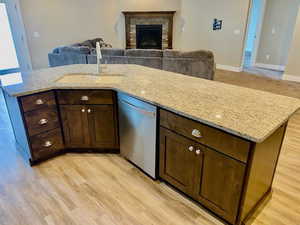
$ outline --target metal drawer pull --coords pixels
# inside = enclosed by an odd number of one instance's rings
[[[87,112],[90,113],[93,111],[90,109],[88,109]]]
[[[197,149],[199,150],[196,150],[196,154],[199,155],[201,154],[201,150]]]
[[[81,112],[84,113],[85,111],[85,109],[81,109]]]
[[[195,147],[191,146],[187,149],[191,152],[193,152],[194,148]]]
[[[81,101],[88,101],[89,99],[89,97],[87,96],[82,96],[81,99]]]
[[[41,119],[39,122],[40,125],[44,125],[48,123],[48,120],[46,119]]]
[[[201,132],[199,130],[195,129],[192,131],[192,136],[199,138],[202,138]]]
[[[46,141],[43,146],[46,147],[51,147],[53,145],[51,141]]]
[[[37,99],[36,101],[36,105],[40,105],[44,104],[43,100],[41,99]]]

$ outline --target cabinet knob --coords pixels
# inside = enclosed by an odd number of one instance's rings
[[[43,100],[41,99],[37,99],[36,101],[36,105],[40,105],[44,104]]]
[[[194,148],[195,147],[191,146],[187,149],[192,152],[193,152]]]
[[[192,132],[192,136],[199,138],[202,138],[201,132],[197,129],[194,129]]]
[[[93,111],[90,109],[88,109],[87,112],[90,113]]]
[[[46,141],[43,146],[46,147],[51,147],[53,145],[51,141]]]
[[[201,150],[199,148],[197,151],[196,149],[196,154],[199,155],[201,154]]]
[[[81,112],[84,113],[85,111],[85,109],[81,109]]]
[[[44,125],[48,123],[48,120],[46,119],[41,119],[40,121],[39,119],[39,124],[42,125]]]
[[[87,96],[82,96],[81,99],[81,101],[88,101],[89,99],[89,97]]]

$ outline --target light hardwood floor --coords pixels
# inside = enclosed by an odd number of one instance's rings
[[[26,164],[16,151],[11,130],[4,110],[2,95],[0,97],[0,225],[94,225],[98,224],[109,225],[213,225],[223,224],[205,211],[163,183],[158,181],[154,182],[125,160],[116,155],[78,154],[67,154],[48,161],[32,168]],[[259,214],[252,221],[254,225],[300,225],[300,113],[297,113],[291,120],[288,127],[274,183],[274,190],[273,197]],[[238,76],[226,72],[218,71],[216,79],[223,82],[233,83],[229,76]],[[245,77],[239,81],[244,86],[255,85],[250,82],[252,78],[245,82]],[[255,88],[262,89],[266,82],[258,82]],[[291,96],[294,90],[300,91],[300,85],[291,89]],[[278,93],[283,86],[278,85]]]

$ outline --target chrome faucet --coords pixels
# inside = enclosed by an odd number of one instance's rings
[[[101,63],[102,55],[101,51],[100,44],[98,41],[96,44],[97,61],[97,74],[99,74],[100,76],[101,70]]]

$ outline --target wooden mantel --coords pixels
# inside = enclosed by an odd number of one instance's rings
[[[125,16],[125,20],[126,40],[126,48],[129,49],[136,48],[136,25],[139,24],[162,24],[163,26],[163,49],[172,49],[173,43],[173,21],[174,15],[177,11],[124,11],[122,12]]]

